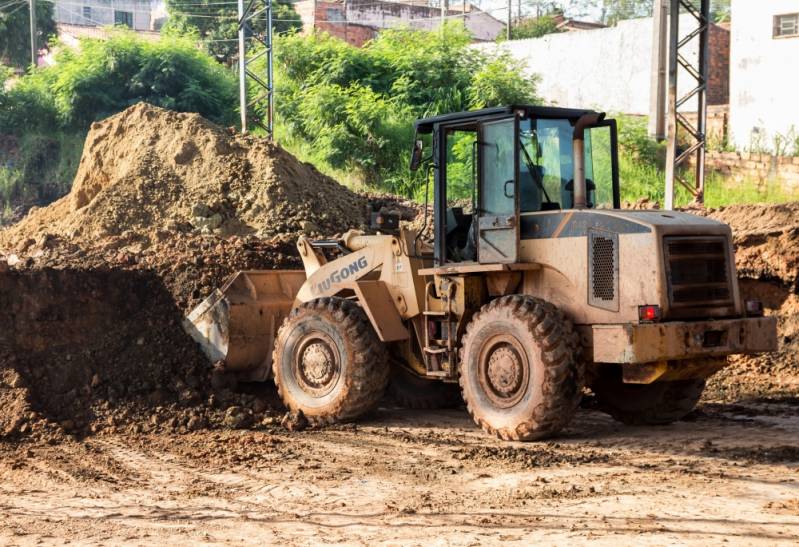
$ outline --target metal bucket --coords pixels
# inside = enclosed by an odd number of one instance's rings
[[[291,309],[296,295],[307,278],[302,270],[244,271],[234,274],[221,289],[217,289],[188,315],[184,321],[184,327],[189,335],[199,343],[204,352],[212,362],[222,362],[225,371],[240,373],[242,379],[257,381],[267,380],[271,372],[271,357],[278,328]]]

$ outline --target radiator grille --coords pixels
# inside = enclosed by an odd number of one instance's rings
[[[680,310],[696,312],[687,315],[696,315],[711,308],[723,307],[732,305],[732,290],[729,272],[729,262],[726,238],[722,237],[665,237],[664,244],[669,293],[670,307],[679,314]]]
[[[589,304],[593,306],[616,311],[618,308],[618,238],[616,234],[591,231],[589,239]]]

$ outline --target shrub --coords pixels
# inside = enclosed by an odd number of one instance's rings
[[[539,102],[535,92],[536,78],[525,75],[523,65],[502,54],[492,55],[470,48],[470,37],[461,24],[447,24],[442,33],[408,30],[387,30],[360,49],[325,34],[283,36],[275,45],[277,112],[281,129],[287,133],[280,138],[295,143],[298,139],[309,145],[312,159],[334,170],[356,173],[359,180],[381,189],[413,196],[424,175],[411,175],[407,170],[414,120],[426,116],[505,104]]]

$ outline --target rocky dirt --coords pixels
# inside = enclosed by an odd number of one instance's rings
[[[355,426],[291,433],[271,424],[248,430],[162,434],[99,434],[80,442],[67,440],[56,445],[28,442],[0,443],[0,544],[55,544],[66,538],[81,544],[228,544],[469,545],[498,544],[703,545],[727,543],[737,545],[795,545],[799,540],[799,407],[796,400],[784,402],[704,405],[687,421],[659,428],[623,427],[599,413],[583,409],[562,437],[547,443],[508,443],[489,438],[475,428],[463,410],[425,412],[385,408]]]
[[[151,240],[160,240],[175,232],[294,237],[301,233],[322,233],[330,235],[363,225],[366,219],[366,198],[345,188],[310,165],[299,161],[279,146],[265,139],[241,135],[221,128],[195,114],[178,113],[141,103],[93,125],[87,137],[76,177],[69,194],[48,207],[32,210],[22,221],[0,233],[0,248],[23,250],[52,236],[65,237],[78,244],[94,246],[105,237],[133,234]]]

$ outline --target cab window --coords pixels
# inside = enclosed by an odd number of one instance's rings
[[[574,167],[573,162],[573,127],[567,119],[527,119],[520,122],[520,164],[519,168],[520,208],[522,213],[573,208]],[[586,130],[584,134],[585,152],[585,169],[588,206],[610,208],[614,206],[613,163],[610,126],[598,126]]]

